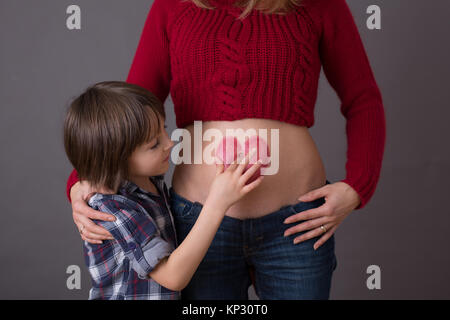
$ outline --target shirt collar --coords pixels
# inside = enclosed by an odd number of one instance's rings
[[[119,187],[119,192],[123,194],[131,194],[136,192],[147,193],[149,193],[145,190],[144,190],[137,185],[133,182],[129,180],[124,180],[122,183],[120,189]],[[159,175],[157,176],[150,176],[149,178],[155,185],[159,192],[160,190],[160,182],[164,179],[164,175]]]

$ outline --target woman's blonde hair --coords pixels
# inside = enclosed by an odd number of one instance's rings
[[[270,14],[274,13],[283,15],[287,13],[292,10],[294,6],[300,6],[303,0],[236,0],[234,5],[239,8],[243,8],[244,10],[242,14],[237,19],[244,19],[253,9],[262,11],[263,13]],[[191,1],[196,5],[201,8],[208,9],[216,9],[209,4],[208,0],[184,0],[187,1]]]

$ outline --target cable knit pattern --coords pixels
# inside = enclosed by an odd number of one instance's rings
[[[184,127],[196,120],[234,120],[246,118],[267,118],[310,128],[314,123],[314,107],[316,102],[319,76],[322,66],[327,79],[341,100],[340,111],[346,119],[347,149],[346,178],[342,180],[356,190],[362,200],[357,209],[363,208],[372,196],[379,178],[385,142],[385,117],[381,94],[377,85],[352,14],[345,0],[303,0],[302,4],[286,15],[271,14],[267,15],[257,10],[252,11],[244,20],[235,19],[243,12],[233,5],[235,0],[209,0],[216,10],[200,9],[190,1],[174,0],[155,0],[150,8],[127,80],[146,88],[154,93],[163,101],[171,94],[175,110],[177,127]]]
[[[312,126],[314,121],[312,109],[316,99],[318,81],[321,65],[317,50],[319,43],[318,30],[308,12],[303,6],[285,17],[276,14],[266,15],[259,11],[255,11],[242,21],[237,18],[242,10],[233,6],[233,1],[225,0],[210,0],[211,4],[217,6],[215,11],[200,9],[190,2],[177,4],[168,29],[172,79],[170,90],[175,108],[177,127],[184,127],[196,120],[235,120],[249,117],[275,119],[297,125]],[[131,70],[128,81],[144,84],[139,74],[137,80]],[[161,94],[162,100],[168,96],[168,87]]]

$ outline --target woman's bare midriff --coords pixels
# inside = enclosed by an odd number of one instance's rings
[[[272,146],[271,129],[278,129],[279,139],[278,146],[279,162],[278,171],[274,174],[266,175],[260,185],[229,208],[225,215],[239,219],[257,218],[275,211],[286,205],[291,205],[299,202],[298,197],[307,192],[325,185],[326,181],[326,175],[323,163],[317,148],[307,128],[303,126],[299,126],[274,120],[249,118],[235,121],[211,121],[201,122],[202,132],[212,128],[220,130],[225,137],[227,129],[241,129],[245,132],[249,129],[254,129],[259,137],[261,135],[259,129],[267,129],[266,140],[273,160],[276,146]],[[175,192],[192,202],[197,202],[204,204],[209,192],[210,186],[215,176],[216,170],[216,164],[208,164],[204,161],[200,164],[194,164],[193,155],[191,163],[183,163],[176,165],[172,180],[172,186]],[[194,152],[194,123],[184,128],[190,132],[192,155]],[[203,150],[214,141],[205,141],[201,138]]]

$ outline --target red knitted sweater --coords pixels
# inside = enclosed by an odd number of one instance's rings
[[[341,100],[340,111],[346,119],[347,149],[346,176],[342,181],[350,185],[360,195],[361,203],[356,209],[362,209],[373,195],[379,178],[385,143],[385,117],[381,94],[376,82],[353,16],[345,0],[303,0],[300,6],[286,15],[268,14],[255,10],[242,21],[236,19],[243,11],[233,6],[235,0],[208,0],[217,9],[213,10],[199,8],[190,1],[176,0],[154,0],[149,11],[128,77],[127,82],[137,84],[151,91],[164,102],[170,92],[174,104],[177,126],[182,128],[196,120],[233,120],[247,118],[262,118],[273,119],[310,128],[314,123],[314,110],[321,66],[328,81]],[[70,188],[78,179],[75,169],[68,180],[67,193],[70,202]]]

